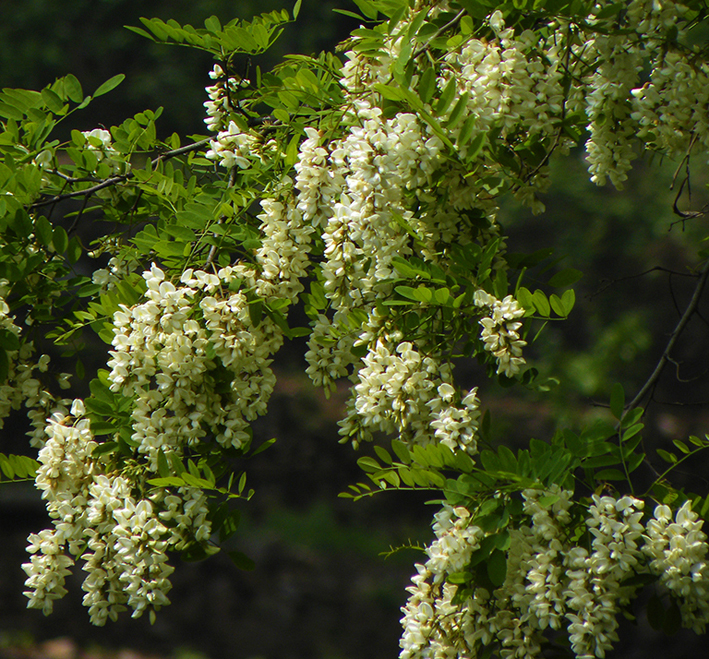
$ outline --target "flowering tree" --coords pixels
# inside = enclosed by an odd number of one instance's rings
[[[550,160],[584,144],[591,181],[621,187],[634,157],[646,150],[686,164],[709,153],[709,62],[698,36],[706,25],[706,6],[698,0],[634,0],[623,3],[554,0],[356,0],[362,23],[337,55],[290,56],[271,73],[241,63],[267,50],[291,18],[286,10],[223,26],[213,17],[200,29],[148,18],[134,31],[152,40],[202,49],[214,55],[204,139],[155,138],[159,112],[142,112],[118,126],[73,132],[66,142],[54,136],[64,120],[122,82],[118,75],[87,97],[71,74],[40,91],[5,89],[0,96],[0,218],[0,417],[24,406],[31,424],[29,443],[38,457],[0,454],[4,481],[34,478],[54,525],[29,537],[26,587],[30,606],[50,612],[76,559],[84,566],[84,601],[93,624],[102,625],[128,608],[135,618],[169,604],[170,551],[195,559],[208,557],[237,530],[230,500],[247,498],[245,460],[269,446],[253,444],[250,425],[265,412],[276,380],[270,365],[285,339],[308,336],[307,375],[328,393],[341,378],[353,383],[339,439],[355,448],[374,441],[374,454],[358,459],[368,482],[352,485],[349,496],[358,498],[393,489],[430,489],[440,501],[433,525],[436,538],[416,567],[402,621],[401,657],[537,656],[551,645],[575,657],[603,657],[617,638],[618,617],[645,587],[653,591],[648,617],[667,632],[681,625],[703,634],[709,618],[709,545],[701,528],[709,497],[673,485],[673,467],[709,446],[708,438],[675,442],[679,455],[642,443],[644,408],[689,319],[695,314],[709,271],[706,252],[698,251],[695,291],[647,383],[627,401],[621,385],[613,386],[608,423],[560,431],[517,451],[491,440],[485,401],[455,374],[454,363],[476,360],[493,381],[544,391],[548,385],[524,355],[547,321],[562,321],[573,311],[577,270],[560,270],[545,290],[529,290],[525,276],[539,256],[509,255],[496,212],[510,194],[537,213],[545,210],[537,194],[550,187]],[[55,372],[38,347],[50,341],[80,355],[89,330],[109,345],[106,366],[91,379],[88,398],[63,397],[73,374]],[[308,314],[309,327],[293,327],[288,312],[299,305]],[[98,222],[102,234],[87,245],[85,225]],[[237,565],[249,563],[245,555],[230,552]],[[704,211],[678,211],[686,220]]]

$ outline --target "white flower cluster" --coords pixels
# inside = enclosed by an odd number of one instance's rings
[[[603,0],[596,3],[586,21],[572,25],[565,19],[556,19],[544,30],[516,32],[505,25],[503,14],[497,9],[486,19],[493,37],[464,39],[458,48],[448,53],[437,77],[432,102],[424,107],[429,111],[451,80],[456,84],[455,100],[465,99],[465,109],[449,127],[449,135],[463,159],[475,137],[495,131],[503,140],[518,133],[552,143],[564,151],[573,143],[559,130],[565,117],[586,113],[588,121],[587,159],[592,180],[601,186],[607,179],[620,188],[637,153],[633,147],[639,137],[643,145],[675,157],[684,155],[694,139],[705,147],[709,144],[709,120],[706,116],[708,68],[697,55],[699,47],[686,37],[692,23],[689,7],[674,0],[631,0],[622,17],[623,35],[607,34],[607,20],[617,20],[618,11],[605,12],[613,3]],[[349,52],[342,82],[351,93],[360,97],[376,83],[388,84],[391,69],[399,55],[410,23],[402,20],[376,59]],[[478,155],[490,175],[494,173],[508,179],[519,198],[536,212],[544,209],[536,194],[547,186],[546,168],[534,171],[530,180],[504,169],[483,152]],[[458,139],[468,118],[475,118],[471,138],[458,145]],[[485,194],[477,179],[466,186],[475,189],[479,198]],[[567,35],[576,30],[581,38],[568,44]],[[441,118],[445,122],[457,104],[452,103]],[[445,10],[445,2],[431,9],[432,14]],[[411,82],[412,89],[418,81],[417,75]]]
[[[86,140],[87,149],[96,159],[96,165],[93,170],[95,172],[100,164],[105,162],[109,167],[109,172],[114,175],[119,174],[125,174],[128,170],[130,166],[121,155],[114,147],[110,132],[104,129],[97,128],[90,131],[83,131],[82,134]]]
[[[426,444],[434,441],[455,450],[462,450],[473,454],[477,452],[475,433],[478,427],[479,403],[475,389],[464,395],[459,407],[455,403],[459,395],[452,381],[452,373],[449,365],[423,354],[410,342],[401,342],[395,346],[380,338],[363,359],[363,365],[356,374],[357,380],[347,417],[341,423],[340,434],[357,444],[363,439],[371,439],[373,431],[396,434],[403,440],[411,443]]]
[[[514,29],[505,27],[501,11],[495,11],[488,20],[496,38],[490,40],[470,39],[457,51],[448,55],[448,62],[454,69],[460,96],[468,94],[467,111],[476,118],[476,131],[485,132],[498,126],[505,136],[521,129],[530,135],[551,135],[557,128],[566,99],[563,83],[564,75],[564,54],[561,42],[551,38],[547,40],[528,29],[516,36]],[[439,86],[442,92],[447,81],[440,79]]]
[[[391,290],[392,258],[411,254],[408,234],[396,221],[397,216],[404,222],[414,221],[414,213],[403,204],[407,189],[424,185],[436,168],[442,145],[437,137],[427,137],[414,114],[400,114],[392,119],[384,119],[381,109],[365,101],[355,101],[355,109],[347,119],[352,124],[345,138],[331,142],[329,159],[332,176],[318,178],[325,186],[319,197],[330,202],[326,210],[327,223],[322,233],[326,259],[322,267],[325,292],[336,310],[372,304],[377,295],[385,295]],[[311,186],[306,192],[311,197],[314,190]]]
[[[111,257],[108,263],[108,267],[95,270],[92,275],[92,283],[101,287],[101,293],[113,289],[116,285],[127,273],[127,268],[126,263],[117,257]]]
[[[260,228],[263,234],[262,244],[256,253],[256,260],[260,271],[258,277],[252,275],[257,294],[266,298],[278,298],[294,302],[304,287],[299,280],[307,275],[310,261],[311,237],[314,232],[314,228],[304,221],[300,209],[273,199],[265,199],[261,201],[263,212],[257,216],[261,221]]]
[[[45,353],[36,359],[33,341],[23,341],[20,329],[9,314],[10,310],[4,299],[0,296],[0,330],[14,336],[19,346],[15,348],[4,348],[7,357],[8,371],[5,381],[0,384],[0,428],[4,427],[4,421],[12,410],[17,410],[25,406],[32,429],[28,434],[31,446],[38,448],[44,445],[45,437],[44,430],[46,418],[57,408],[67,404],[67,400],[59,399],[44,387],[38,375],[48,371],[50,359]],[[55,378],[62,389],[68,389],[70,374],[62,373]]]
[[[204,121],[210,131],[218,132],[226,127],[228,113],[232,109],[230,95],[235,94],[241,87],[249,84],[249,81],[245,80],[240,81],[233,77],[227,77],[220,65],[216,64],[210,72],[209,76],[216,84],[205,87],[209,100],[204,103],[207,112],[207,116]]]
[[[451,650],[458,650],[457,642],[460,630],[462,619],[466,614],[451,602],[457,587],[444,582],[447,573],[461,571],[466,567],[484,534],[480,528],[469,523],[469,512],[463,507],[453,509],[446,507],[434,516],[434,530],[437,538],[427,550],[428,560],[425,564],[416,564],[417,574],[412,577],[413,585],[407,588],[410,598],[402,610],[405,614],[402,622],[404,629],[400,643],[402,648],[401,659],[414,659],[420,657],[434,659],[450,656]]]
[[[540,652],[544,631],[566,629],[574,655],[580,658],[604,657],[617,639],[617,616],[621,607],[627,604],[636,587],[622,584],[630,575],[651,573],[658,576],[660,585],[670,591],[680,604],[684,626],[703,631],[708,619],[706,554],[709,548],[697,517],[686,503],[676,514],[675,522],[668,506],[657,506],[654,518],[643,527],[643,502],[632,497],[594,496],[585,521],[592,537],[589,549],[572,543],[570,533],[572,493],[555,487],[549,493],[530,489],[523,492],[525,517],[519,527],[510,530],[504,583],[491,591],[473,581],[459,587],[459,577],[451,584],[450,575],[471,574],[471,561],[490,536],[475,524],[469,510],[446,506],[435,516],[434,529],[436,539],[427,550],[427,563],[418,565],[402,620],[401,659],[446,659],[452,656],[477,656],[482,646],[492,646],[503,659],[534,657]],[[464,599],[457,598],[458,588],[466,588]]]
[[[705,63],[694,65],[686,54],[672,51],[668,52],[662,49],[653,62],[650,80],[641,87],[632,90],[633,102],[633,118],[640,126],[639,136],[653,148],[677,158],[685,155],[694,141],[705,151],[709,145],[709,121],[704,110],[709,104],[709,66]]]
[[[76,556],[84,561],[83,569],[87,574],[82,586],[85,593],[83,604],[88,607],[92,624],[103,625],[108,618],[115,620],[120,611],[130,608],[134,618],[148,611],[152,614],[168,602],[167,595],[171,587],[169,577],[173,569],[167,562],[168,549],[181,548],[186,540],[204,541],[211,533],[204,494],[196,488],[181,488],[177,497],[159,489],[151,499],[135,497],[134,486],[127,478],[117,473],[104,473],[105,466],[93,454],[96,444],[82,401],[75,400],[70,411],[55,412],[48,421],[46,429],[47,440],[38,457],[40,464],[36,478],[36,486],[41,492],[54,527],[29,536],[27,549],[32,558],[23,567],[28,576],[26,583],[29,608],[41,608],[46,615],[52,611],[54,601],[66,594],[64,583]]]
[[[665,505],[657,506],[654,512],[654,518],[648,522],[642,550],[649,560],[649,566],[652,573],[660,576],[660,584],[679,602],[684,626],[689,627],[699,634],[703,634],[709,621],[709,572],[707,536],[702,530],[702,522],[691,508],[689,502],[685,502],[675,513],[674,519],[670,508]]]
[[[609,178],[615,187],[620,188],[631,166],[631,161],[635,156],[632,142],[636,130],[629,118],[632,111],[630,102],[631,92],[637,85],[642,67],[642,57],[637,48],[628,48],[626,36],[598,35],[592,43],[599,64],[589,83],[589,92],[586,97],[586,113],[589,118],[588,128],[590,136],[586,143],[587,157],[592,182],[602,185]]]
[[[491,315],[481,318],[479,322],[483,329],[481,335],[486,350],[491,353],[497,361],[497,374],[501,373],[508,377],[514,377],[519,371],[522,365],[526,363],[522,355],[522,348],[528,343],[520,338],[519,334],[522,324],[519,320],[526,312],[512,295],[508,295],[501,301],[483,290],[479,290],[475,292],[474,301],[477,307],[488,310]]]
[[[281,346],[282,333],[271,319],[265,316],[257,326],[252,322],[247,298],[243,291],[231,291],[229,285],[238,278],[234,268],[223,268],[217,274],[188,270],[183,273],[181,287],[166,280],[163,271],[154,266],[143,274],[148,287],[145,294],[146,302],[130,307],[123,306],[114,316],[114,349],[111,353],[109,382],[111,390],[135,400],[132,415],[133,436],[138,452],[147,456],[151,470],[157,469],[157,458],[160,451],[182,455],[184,448],[214,433],[215,439],[224,446],[241,447],[249,438],[247,431],[248,424],[264,412],[275,382],[268,357]]]
[[[308,350],[304,358],[308,364],[306,372],[313,383],[317,386],[323,387],[327,393],[333,389],[335,380],[347,377],[349,373],[349,367],[358,361],[352,351],[356,338],[350,331],[339,331],[338,327],[342,323],[346,323],[345,313],[337,312],[332,321],[325,314],[319,314],[313,325],[308,341]],[[343,325],[349,330],[349,325]]]
[[[603,657],[617,639],[617,615],[622,604],[626,604],[635,587],[620,586],[622,581],[637,571],[641,555],[639,546],[644,528],[640,522],[643,516],[644,502],[627,495],[617,500],[610,496],[600,497],[594,495],[592,504],[589,509],[590,516],[586,522],[593,537],[590,553],[578,546],[569,550],[565,565],[569,582],[565,592],[569,611],[566,616],[570,622],[568,629],[572,649],[578,657],[589,656]]]
[[[586,38],[586,59],[596,62],[595,72],[591,75],[586,98],[590,137],[587,146],[589,167],[594,183],[603,184],[607,176],[616,187],[621,187],[636,153],[632,147],[636,137],[640,139],[643,147],[657,150],[673,158],[684,157],[695,141],[706,149],[709,144],[709,120],[707,116],[709,69],[704,61],[696,56],[699,46],[690,44],[687,33],[691,23],[688,6],[674,0],[633,0],[628,3],[623,34],[618,36],[595,33]],[[607,7],[607,3],[598,3],[594,11],[596,16]],[[600,21],[591,15],[588,25],[595,25]]]
[[[216,161],[222,166],[228,169],[235,167],[246,169],[252,167],[253,159],[260,160],[260,141],[256,135],[243,131],[234,121],[230,121],[226,129],[218,132],[216,139],[210,141],[210,149],[206,152],[205,157]]]

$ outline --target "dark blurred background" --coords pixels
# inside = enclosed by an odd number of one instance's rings
[[[200,564],[176,564],[171,606],[160,612],[155,625],[125,617],[102,628],[91,627],[81,603],[81,574],[77,574],[50,618],[26,609],[23,589],[26,536],[48,525],[41,501],[32,487],[0,487],[0,657],[66,659],[82,656],[157,656],[178,659],[385,659],[398,656],[399,620],[414,562],[423,555],[407,549],[385,560],[380,554],[393,545],[429,541],[432,509],[425,495],[384,494],[355,504],[336,495],[361,478],[352,448],[338,444],[336,423],[347,395],[346,383],[327,401],[303,376],[302,342],[286,347],[275,365],[280,377],[269,415],[255,425],[256,442],[276,437],[276,445],[253,460],[248,477],[257,494],[243,509],[242,525],[233,545],[257,561],[254,572],[239,572],[223,554]],[[460,363],[457,373],[464,386],[482,385],[482,403],[492,411],[494,438],[521,447],[531,436],[547,440],[559,423],[574,427],[608,416],[606,405],[613,382],[622,382],[630,399],[650,374],[693,290],[694,279],[684,276],[696,261],[697,240],[707,232],[705,217],[680,224],[672,213],[672,163],[638,162],[623,193],[590,184],[580,151],[555,164],[555,188],[545,198],[548,212],[536,217],[512,202],[505,203],[499,218],[509,233],[509,252],[529,252],[553,244],[562,260],[555,268],[574,266],[585,273],[576,287],[577,305],[569,322],[549,326],[526,355],[544,374],[560,378],[561,386],[544,395],[486,383],[478,366]],[[0,28],[0,86],[38,89],[69,72],[77,76],[88,94],[117,72],[128,78],[116,91],[95,101],[75,119],[83,130],[110,125],[147,108],[166,107],[158,125],[160,135],[205,133],[202,104],[212,62],[196,50],[155,44],[121,27],[139,24],[139,16],[170,18],[199,27],[210,14],[225,22],[283,6],[276,0],[229,2],[218,0],[140,2],[131,0],[5,0]],[[709,305],[705,299],[675,353],[677,367],[664,373],[648,415],[647,447],[651,459],[662,466],[651,447],[671,448],[671,440],[705,432],[709,423],[707,365]],[[274,50],[257,63],[267,70],[287,52],[312,53],[334,47],[357,23],[332,11],[335,6],[354,9],[343,0],[304,0],[298,24],[289,26]],[[639,606],[637,623],[624,623],[620,644],[611,656],[629,659],[658,656],[673,658],[705,656],[706,641],[686,631],[670,639],[650,630]],[[706,489],[706,462],[695,461],[685,475],[688,488]],[[706,203],[699,162],[693,163],[693,208]],[[531,289],[543,285],[551,273],[538,270],[525,283]],[[0,441],[6,446],[14,424],[8,423]]]

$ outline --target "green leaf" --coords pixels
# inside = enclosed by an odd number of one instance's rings
[[[377,20],[378,10],[375,3],[368,0],[353,0],[354,2],[366,17],[372,20]]]
[[[183,487],[187,484],[185,482],[182,478],[175,476],[168,476],[166,477],[161,477],[147,480],[148,484],[152,485],[156,487]]]
[[[303,0],[296,0],[292,13],[293,15],[293,19],[297,19],[299,15],[301,7],[302,1]]]
[[[689,454],[690,450],[685,443],[678,439],[674,439],[673,443],[681,452],[685,454]]]
[[[99,86],[99,88],[94,92],[93,97],[95,98],[105,94],[111,91],[115,88],[122,83],[125,78],[125,74],[117,74],[109,79]]]
[[[462,118],[466,109],[469,96],[468,92],[465,92],[457,101],[446,122],[446,128],[450,130],[454,128]]]
[[[384,464],[391,465],[393,461],[391,456],[388,451],[382,447],[375,445],[374,450],[378,457]]]
[[[251,571],[255,569],[255,562],[244,553],[236,550],[228,551],[228,555],[236,567],[242,570]]]
[[[61,226],[57,226],[53,228],[52,243],[57,253],[62,254],[67,250],[69,244],[69,240],[68,235],[65,229]]]
[[[470,572],[464,572],[451,573],[447,575],[446,580],[449,583],[459,585],[468,583],[472,580],[473,576]]]
[[[443,115],[447,111],[455,97],[456,91],[457,89],[455,76],[451,78],[444,89],[434,109],[435,114],[439,116]]]
[[[278,440],[275,438],[271,438],[263,443],[251,453],[251,457],[257,455],[267,449],[274,444]]]
[[[213,33],[218,33],[222,31],[222,27],[220,21],[218,17],[213,15],[204,20],[205,28],[209,31]]]
[[[495,549],[491,554],[487,562],[487,573],[492,583],[498,587],[503,585],[507,574],[507,563],[505,553],[499,549]]]
[[[605,469],[600,471],[595,474],[595,478],[600,481],[618,481],[626,479],[626,475],[618,469]]]
[[[69,263],[73,265],[78,261],[81,256],[82,251],[80,242],[76,236],[71,238],[68,244],[66,252]]]
[[[561,302],[563,306],[564,310],[564,315],[568,316],[574,308],[576,299],[575,295],[575,291],[573,289],[569,289],[564,292],[561,298]]]
[[[430,102],[436,88],[436,77],[435,70],[432,66],[428,66],[420,76],[420,78],[417,90],[422,102],[425,104]]]
[[[0,471],[10,480],[14,480],[15,472],[11,463],[7,456],[0,454]]]
[[[64,108],[64,104],[62,100],[59,95],[49,88],[44,88],[41,92],[42,97],[48,108],[50,110],[55,113],[61,113]]]
[[[350,17],[359,21],[365,20],[364,17],[359,14],[346,10],[335,8],[332,11],[336,13]]]
[[[550,304],[552,309],[558,316],[562,317],[566,317],[566,310],[563,304],[561,299],[556,294],[552,294],[549,299]]]
[[[578,281],[583,276],[582,272],[573,268],[567,268],[555,274],[548,282],[550,286],[557,287],[564,287],[569,286]]]
[[[91,433],[97,436],[101,435],[114,434],[117,429],[114,424],[108,422],[102,421],[91,422]]]
[[[8,377],[9,371],[9,360],[6,351],[4,347],[0,346],[0,384],[5,383]]]
[[[465,146],[470,140],[474,132],[477,121],[475,115],[470,115],[465,121],[462,127],[457,140],[457,144],[459,148]],[[477,150],[474,143],[472,148],[468,152],[468,160],[472,160],[477,154]],[[482,144],[484,140],[484,136],[480,142],[480,148],[482,148]],[[470,155],[471,151],[476,153],[474,155]],[[481,137],[479,133],[478,138]]]
[[[677,456],[662,449],[656,449],[657,454],[666,462],[671,463],[669,464],[674,464],[678,462]]]
[[[619,383],[615,383],[612,389],[610,401],[610,408],[611,412],[616,419],[621,419],[625,405],[625,396],[623,386]]]
[[[146,31],[141,28],[136,27],[127,25],[123,25],[124,28],[141,36],[155,42],[156,40],[154,36],[150,34]]]
[[[638,453],[640,454],[635,454],[631,457],[627,459],[626,468],[628,473],[634,472],[643,462],[645,458],[645,453]]]
[[[363,456],[357,460],[357,464],[363,471],[372,473],[381,470],[381,466],[375,459],[368,456]]]
[[[624,442],[630,439],[636,435],[641,432],[644,427],[644,423],[638,423],[631,426],[624,431],[622,437],[622,441]]]
[[[652,629],[659,631],[662,629],[665,619],[665,612],[664,607],[660,598],[655,592],[649,598],[647,603],[646,612],[647,619]]]
[[[74,75],[70,74],[64,77],[64,87],[69,99],[77,103],[81,103],[84,99],[82,88],[80,83]]]
[[[162,477],[167,477],[170,475],[171,471],[167,458],[165,454],[162,450],[159,450],[157,458],[158,474]]]
[[[644,408],[636,408],[628,411],[623,417],[621,427],[628,428],[637,424],[642,417],[644,413]]]
[[[407,447],[404,443],[399,440],[394,439],[391,443],[392,449],[402,463],[406,464],[410,464],[412,461],[412,457]]]
[[[537,289],[532,295],[532,299],[535,307],[539,313],[543,317],[549,317],[550,313],[550,305],[548,300],[545,294],[541,290]]]

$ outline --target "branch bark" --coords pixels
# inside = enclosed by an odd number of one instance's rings
[[[674,330],[673,331],[660,359],[653,372],[640,390],[626,408],[623,417],[625,417],[629,411],[639,406],[645,397],[656,385],[667,363],[671,361],[671,353],[679,337],[685,328],[692,316],[696,311],[707,281],[709,277],[709,261],[707,261],[702,270],[691,299]]]
[[[86,189],[67,193],[41,200],[28,205],[27,209],[53,204],[67,199],[85,196],[90,196],[103,189],[124,181],[130,178],[131,174],[127,174],[108,178],[96,185]],[[209,143],[211,138],[206,138],[197,142],[172,150],[161,153],[150,162],[153,167],[160,162],[201,148]]]

